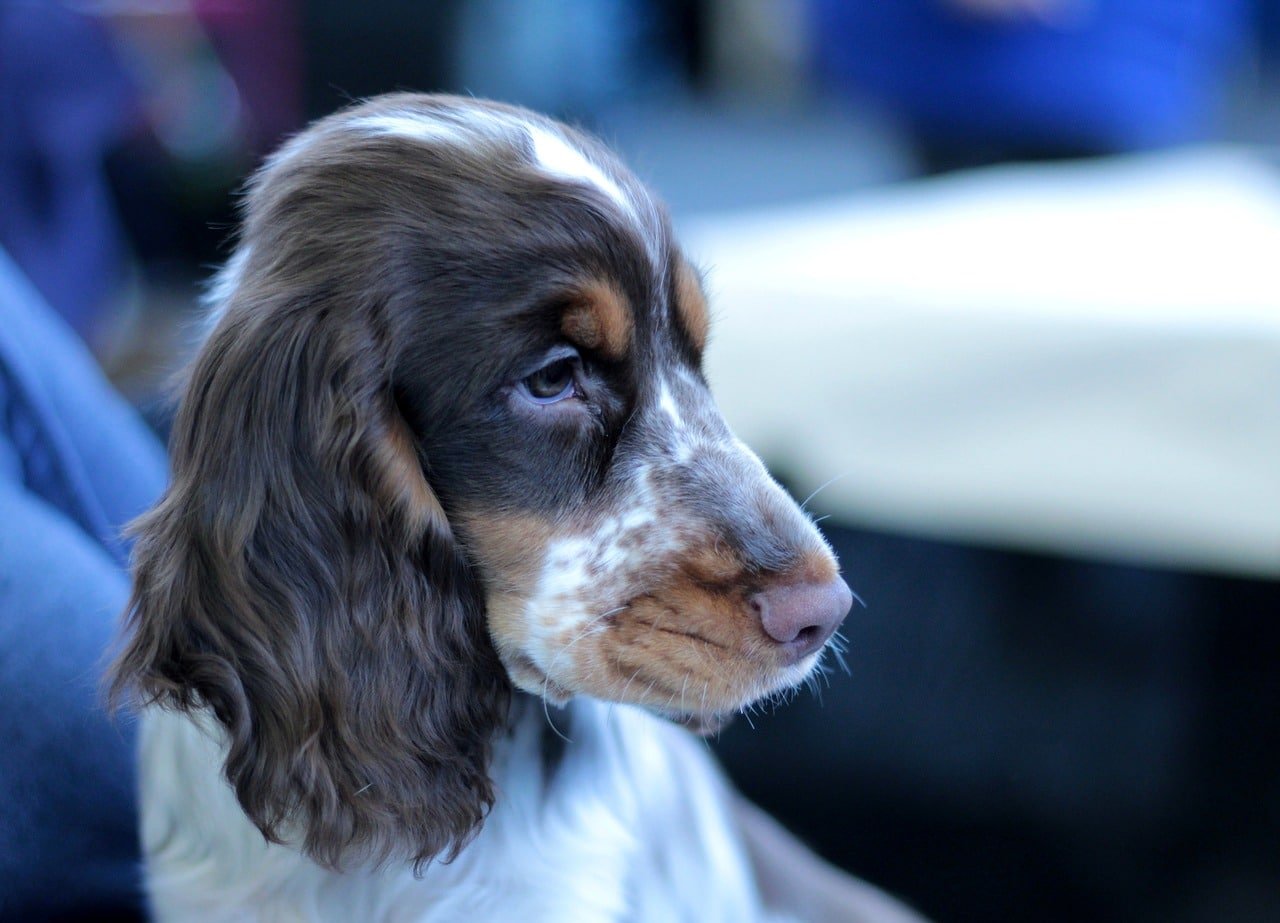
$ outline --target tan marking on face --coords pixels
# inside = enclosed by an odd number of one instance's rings
[[[601,352],[610,359],[622,359],[630,346],[634,325],[632,311],[626,300],[614,286],[602,280],[596,280],[583,287],[563,314],[561,322],[562,333],[575,344],[587,349]]]
[[[485,512],[464,511],[457,516],[458,528],[464,542],[481,573],[485,589],[488,626],[490,635],[516,682],[526,688],[535,683],[546,687],[546,677],[525,653],[535,629],[526,614],[527,602],[543,565],[546,548],[553,535],[552,527],[546,520],[530,515],[502,515]]]
[[[465,544],[481,571],[487,589],[492,592],[527,594],[538,575],[546,546],[553,534],[552,524],[543,518],[527,514],[501,514],[490,512],[462,511],[456,517]]]
[[[484,579],[489,632],[512,681],[521,689],[560,704],[577,695],[640,705],[706,730],[715,727],[717,716],[730,714],[760,698],[797,684],[812,670],[817,656],[795,664],[765,632],[751,596],[773,581],[819,581],[836,573],[836,564],[816,534],[787,574],[761,574],[741,557],[741,551],[709,530],[707,524],[678,500],[678,490],[650,474],[638,474],[629,492],[630,505],[557,520],[530,514],[498,515],[481,511],[455,517],[458,531]]]
[[[620,596],[600,597],[586,607],[607,617],[566,625],[540,640],[540,649],[554,652],[539,676],[549,676],[554,684],[603,699],[644,705],[666,715],[711,715],[731,713],[760,696],[795,683],[804,675],[782,661],[777,647],[765,635],[749,599],[757,584],[734,554],[720,544],[698,535],[683,543],[661,572],[648,574]]]
[[[408,426],[398,414],[389,410],[385,417],[385,428],[381,438],[376,441],[376,462],[380,476],[378,485],[387,500],[403,512],[407,518],[406,527],[413,533],[419,534],[431,527],[445,535],[451,535],[452,531],[446,515],[423,473]]]
[[[840,574],[839,566],[833,555],[825,549],[811,551],[804,556],[796,570],[795,575],[789,582],[805,582],[815,584],[826,584],[835,580]]]
[[[775,646],[764,636],[745,589],[698,586],[682,577],[633,600],[605,626],[584,635],[581,631],[567,630],[555,642],[561,650],[572,651],[572,656],[558,659],[556,673],[560,683],[602,699],[640,704],[668,714],[729,714],[764,694],[793,684],[798,678],[794,668],[782,663]]]
[[[705,348],[709,331],[710,322],[707,304],[697,273],[687,261],[682,258],[677,261],[675,269],[675,309],[680,322],[696,348],[700,352]]]

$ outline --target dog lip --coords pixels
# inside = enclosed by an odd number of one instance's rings
[[[700,642],[730,653],[737,654],[736,649],[727,644],[717,641],[699,633],[660,625],[654,621],[635,616],[631,616],[634,622],[647,626],[655,631],[670,634]]]

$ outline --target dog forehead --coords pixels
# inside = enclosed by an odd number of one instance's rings
[[[651,258],[656,257],[661,218],[648,192],[604,147],[558,123],[528,111],[481,101],[439,97],[428,99],[416,98],[380,105],[368,111],[356,109],[347,118],[345,128],[364,136],[400,138],[434,146],[454,149],[465,155],[496,156],[516,151],[521,162],[547,178],[594,191],[645,243]]]
[[[541,115],[505,105],[455,97],[402,94],[373,100],[330,117],[283,145],[260,173],[251,203],[261,212],[270,205],[305,237],[309,232],[296,211],[280,205],[291,191],[303,203],[313,202],[322,191],[345,203],[362,194],[386,203],[401,195],[399,207],[422,207],[422,221],[397,218],[386,225],[426,232],[449,231],[422,249],[401,249],[421,266],[437,261],[422,277],[464,279],[466,286],[485,286],[484,311],[496,308],[484,326],[546,304],[567,304],[558,323],[572,343],[600,352],[611,360],[645,361],[640,354],[683,354],[682,333],[700,352],[706,335],[697,276],[675,245],[666,215],[647,190],[601,143]],[[211,323],[240,284],[254,250],[270,254],[272,247],[257,247],[251,221],[238,249],[210,288]],[[385,275],[385,235],[367,236],[378,225],[367,223],[350,232],[352,240],[379,241],[346,261]],[[575,191],[570,197],[554,195],[556,184]],[[403,195],[414,189],[425,190],[422,198]],[[431,153],[418,159],[418,144]],[[688,319],[702,313],[702,326]],[[314,185],[324,175],[327,186]]]

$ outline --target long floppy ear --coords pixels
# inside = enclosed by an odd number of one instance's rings
[[[491,737],[506,717],[510,687],[485,630],[482,595],[427,480],[407,426],[396,409],[390,385],[391,338],[373,305],[319,305],[323,292],[286,295],[237,295],[193,363],[172,435],[172,483],[159,504],[136,523],[133,597],[127,616],[128,641],[113,670],[113,698],[136,686],[142,701],[183,710],[209,709],[225,729],[229,745],[224,771],[248,817],[273,841],[288,840],[331,868],[355,860],[452,858],[478,828],[495,795],[487,772]]]

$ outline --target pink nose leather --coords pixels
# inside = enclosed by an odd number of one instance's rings
[[[792,662],[796,662],[821,648],[842,623],[852,604],[852,593],[844,581],[837,577],[828,583],[801,583],[775,586],[754,595],[751,602],[758,612],[764,632],[782,647]]]

